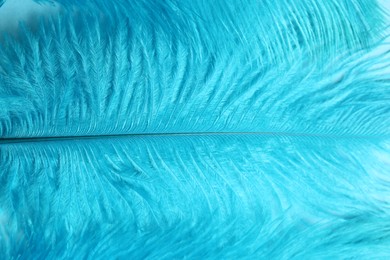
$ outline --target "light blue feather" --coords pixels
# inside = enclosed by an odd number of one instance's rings
[[[233,135],[148,136],[4,144],[1,147],[1,184],[3,252],[8,256],[47,258],[96,258],[112,258],[130,256],[137,259],[206,258],[238,258],[246,256],[251,258],[272,259],[347,257],[373,258],[390,255],[389,188],[389,141],[385,139],[362,140],[298,137],[250,135]]]
[[[275,23],[285,15],[276,4],[254,7],[255,3],[249,2],[246,13],[233,15],[235,4],[224,6],[212,4],[204,15],[217,22],[206,21],[193,9],[205,12],[199,5],[188,9],[176,4],[187,12],[180,14],[190,21],[186,24],[173,13],[144,10],[126,14],[115,10],[115,21],[86,14],[65,13],[44,24],[34,33],[26,29],[21,32],[19,38],[7,40],[1,52],[1,90],[11,106],[2,110],[5,115],[1,119],[0,134],[4,137],[149,133],[214,132],[282,132],[345,135],[383,135],[389,133],[389,88],[386,70],[389,66],[388,44],[383,54],[372,57],[370,49],[375,48],[379,39],[370,41],[373,33],[355,21],[358,9],[349,20],[342,16],[331,20],[329,25],[318,18],[309,24],[306,16],[296,16],[290,13],[286,22]],[[282,28],[287,22],[300,25],[298,30],[284,36]],[[372,76],[369,68],[378,64],[383,68],[384,73],[376,73]],[[327,37],[323,26],[337,35]],[[345,24],[349,29],[337,30],[340,26],[336,22]],[[330,7],[325,4],[317,6],[324,12]],[[294,42],[298,45],[291,50],[285,47]],[[371,21],[364,21],[371,27],[380,25]],[[237,35],[239,29],[248,30],[241,36]],[[290,8],[298,9],[301,5],[289,4]],[[27,107],[14,105],[21,102],[28,103]],[[267,14],[274,19],[270,27]],[[226,28],[229,21],[236,30]],[[248,28],[247,24],[261,25],[265,27],[253,26]],[[264,10],[265,15],[255,10]]]
[[[5,259],[108,259],[347,259],[385,259],[390,257],[390,65],[389,16],[379,2],[366,0],[292,1],[245,0],[233,1],[205,1],[143,0],[137,1],[60,0],[34,2],[57,7],[56,11],[37,20],[24,19],[15,32],[9,28],[0,35],[0,254]],[[0,3],[0,12],[10,0]],[[0,25],[8,23],[0,16]]]

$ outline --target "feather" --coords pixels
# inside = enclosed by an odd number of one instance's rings
[[[357,71],[356,67],[368,67],[372,64],[380,64],[384,71],[389,67],[388,46],[373,41],[367,48],[359,51],[366,43],[360,43],[360,37],[368,41],[367,32],[357,34],[357,26],[349,33],[342,31],[340,39],[310,39],[308,31],[306,36],[291,35],[287,42],[301,42],[300,47],[285,53],[285,38],[265,28],[245,34],[255,37],[267,36],[275,49],[239,40],[237,44],[233,41],[234,35],[226,35],[218,23],[207,32],[191,33],[195,29],[205,27],[201,18],[174,34],[168,30],[182,27],[181,21],[174,25],[173,17],[156,18],[157,13],[141,14],[155,20],[172,20],[159,25],[149,24],[129,14],[116,12],[116,21],[109,22],[87,14],[65,14],[41,26],[37,34],[22,32],[18,41],[11,39],[4,44],[18,49],[19,59],[15,61],[15,51],[4,47],[1,52],[2,91],[12,91],[6,98],[18,100],[29,99],[35,106],[30,112],[23,110],[24,117],[18,117],[19,123],[7,128],[13,120],[13,112],[21,115],[21,111],[4,110],[8,116],[1,118],[0,136],[8,137],[58,136],[147,133],[214,132],[277,132],[352,135],[381,135],[389,133],[388,90],[387,73],[376,73],[373,77],[369,71]],[[312,60],[310,53],[315,51],[312,46],[323,46],[324,57]],[[371,58],[370,51],[378,45],[386,47],[383,54]],[[168,74],[166,82],[161,82],[158,76],[163,63]],[[347,50],[354,51],[353,55],[345,52],[340,42],[354,45]],[[329,53],[336,51],[345,62],[336,61]],[[246,55],[253,49],[265,50],[266,54],[251,53],[251,59]],[[226,43],[221,49],[216,43],[219,37]],[[111,65],[119,60],[123,63],[117,68]],[[289,22],[293,23],[299,17],[292,17]],[[318,96],[316,101],[311,98],[314,93]],[[320,103],[328,109],[318,109]],[[275,10],[269,7],[272,17]],[[245,24],[233,27],[245,28]],[[357,79],[358,74],[366,80]],[[277,58],[272,52],[280,54]],[[343,120],[346,114],[349,120]],[[218,11],[218,7],[210,9]],[[169,29],[161,29],[164,25]],[[121,43],[114,42],[121,39]]]
[[[61,140],[3,144],[0,149],[1,170],[2,232],[8,244],[3,242],[3,252],[8,256],[47,258],[99,258],[131,256],[136,259],[151,258],[236,258],[244,255],[264,259],[277,258],[338,257],[343,255],[366,258],[389,256],[390,231],[389,212],[390,180],[387,173],[390,166],[388,139],[354,140],[347,138],[302,137],[227,134],[213,135],[111,137],[82,140]]]
[[[389,14],[379,2],[366,0],[294,1],[243,0],[237,1],[151,1],[147,0],[135,1],[48,1],[38,0],[34,4],[52,12],[38,22],[23,18],[17,30],[1,27],[0,54],[0,254],[6,258],[132,258],[136,259],[207,258],[305,259],[310,258],[388,258],[390,254],[390,180],[388,176],[390,167],[390,77]],[[0,25],[8,23],[4,16],[0,16]],[[12,1],[7,1],[0,9],[0,13]]]

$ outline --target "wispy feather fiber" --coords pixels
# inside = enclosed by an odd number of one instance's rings
[[[385,259],[390,257],[390,60],[389,14],[379,2],[368,0],[292,1],[245,0],[233,1],[207,1],[143,0],[137,1],[60,0],[35,2],[56,10],[40,19],[25,19],[16,31],[5,30],[0,37],[0,254],[9,259],[129,258],[136,259],[350,259]],[[12,1],[0,1],[0,10]],[[0,15],[0,24],[8,23]]]
[[[390,117],[388,106],[389,92],[388,73],[380,73],[389,67],[388,44],[383,52],[372,56],[370,52],[382,37],[377,31],[384,27],[377,21],[381,10],[371,1],[360,1],[360,5],[349,5],[349,1],[318,3],[313,2],[311,6],[290,3],[287,10],[275,3],[253,1],[235,2],[228,5],[224,3],[175,3],[160,1],[160,7],[148,2],[128,3],[121,9],[112,3],[105,9],[110,15],[96,16],[96,12],[67,12],[53,18],[32,32],[27,29],[21,31],[18,38],[5,40],[0,56],[2,107],[0,134],[5,137],[62,136],[110,134],[186,132],[283,132],[328,134],[383,135],[389,133]],[[333,11],[333,18],[319,19],[339,4],[343,15]],[[301,9],[309,14],[294,14]],[[310,10],[314,7],[321,8],[316,12]],[[363,8],[367,13],[360,14]],[[376,10],[379,14],[370,14]]]

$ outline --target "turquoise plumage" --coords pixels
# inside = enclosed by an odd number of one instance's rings
[[[12,21],[1,19],[12,1],[8,0],[0,7],[0,45],[0,254],[9,259],[26,258],[133,258],[137,259],[206,258],[296,259],[317,258],[390,258],[390,171],[390,67],[389,16],[382,2],[364,0],[344,1],[269,1],[265,0],[213,1],[142,0],[138,1],[35,1],[38,19],[23,18],[17,30],[6,24]]]

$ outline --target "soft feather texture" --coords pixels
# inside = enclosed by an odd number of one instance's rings
[[[248,258],[273,259],[390,258],[390,85],[390,49],[386,14],[377,2],[365,0],[293,1],[242,0],[238,1],[144,1],[61,0],[55,2],[60,12],[43,18],[40,23],[21,24],[20,31],[2,34],[0,54],[0,205],[0,255],[10,259],[112,258],[159,259]],[[35,1],[43,6],[53,1]]]
[[[371,20],[369,11],[379,9],[375,4],[362,0],[360,5],[349,6],[341,15],[334,14],[334,19],[321,21],[333,2],[307,7],[292,3],[286,6],[307,12],[315,7],[320,8],[318,16],[295,15],[293,11],[283,12],[280,6],[264,2],[262,6],[256,1],[246,1],[227,5],[217,4],[173,3],[161,1],[162,11],[153,6],[144,7],[148,2],[127,3],[126,13],[113,10],[110,16],[99,17],[81,12],[67,12],[43,25],[35,32],[24,29],[17,40],[7,39],[0,53],[0,92],[3,98],[1,102],[0,135],[6,137],[60,136],[145,133],[216,132],[278,132],[344,135],[383,135],[389,133],[390,119],[388,103],[390,96],[388,74],[383,72],[389,67],[389,46],[384,45],[382,53],[373,57],[369,53],[381,36],[376,33],[381,27],[377,17]],[[358,13],[364,6],[367,13]]]
[[[268,259],[347,257],[377,257],[390,255],[390,195],[388,170],[390,166],[389,154],[390,142],[382,139],[362,140],[274,136],[276,135],[221,135],[154,137],[150,136],[54,141],[1,145],[1,172],[2,230],[5,241],[1,250],[12,256],[46,258],[70,257],[111,258],[130,256],[140,260],[145,257],[163,259],[188,257],[192,259],[252,257]]]

